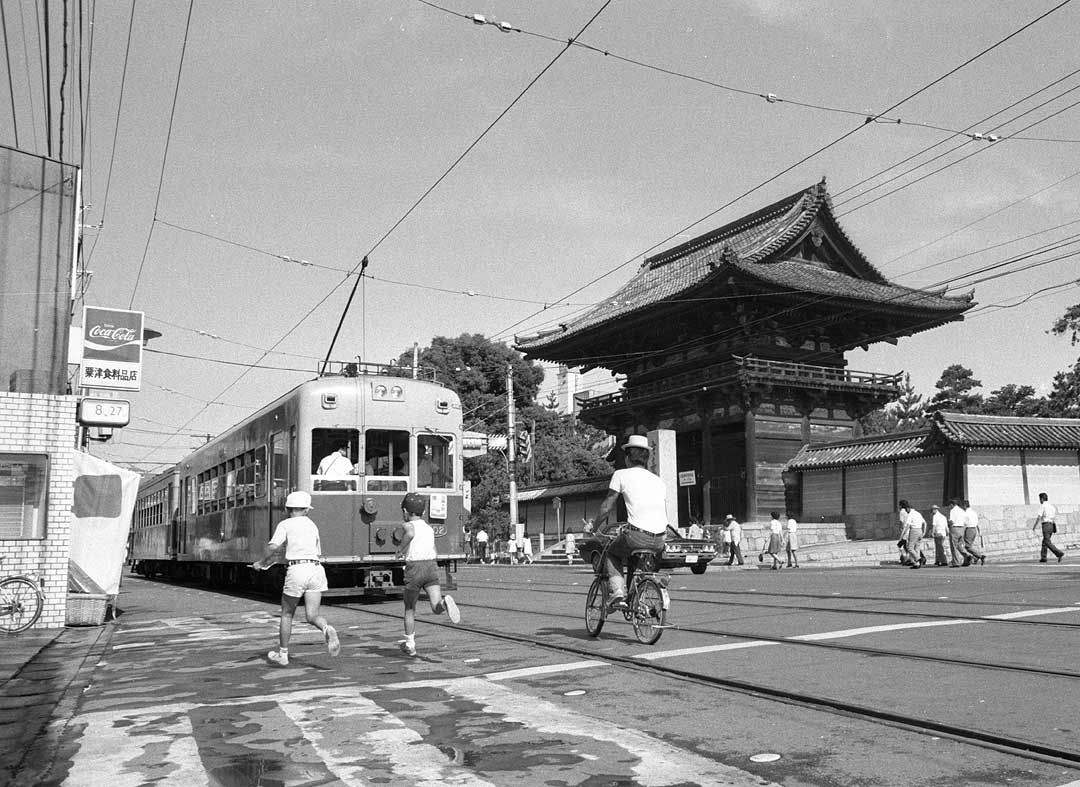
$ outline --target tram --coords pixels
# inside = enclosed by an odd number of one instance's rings
[[[445,574],[444,588],[454,588],[452,573],[464,556],[464,528],[470,492],[462,472],[462,409],[458,395],[436,381],[433,370],[355,362],[334,364],[326,374],[302,384],[202,446],[173,467],[141,482],[133,519],[129,560],[134,571],[140,575],[203,580],[219,586],[251,587],[268,593],[282,587],[284,559],[264,573],[251,569],[249,564],[261,557],[277,523],[286,517],[284,503],[289,491],[303,490],[312,494],[312,518],[319,527],[330,596],[389,596],[402,592],[404,563],[394,557],[404,531],[400,503],[406,492],[417,491],[429,500],[425,518],[435,530],[437,559]]]

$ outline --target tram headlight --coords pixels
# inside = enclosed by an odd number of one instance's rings
[[[390,398],[398,400],[402,400],[404,397],[404,392],[403,388],[399,385],[395,385],[390,387]]]

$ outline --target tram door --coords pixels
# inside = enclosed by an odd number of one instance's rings
[[[270,482],[269,487],[270,499],[267,541],[272,535],[277,522],[285,518],[286,512],[284,505],[289,490],[290,466],[289,446],[285,432],[275,432],[269,436],[269,470]]]

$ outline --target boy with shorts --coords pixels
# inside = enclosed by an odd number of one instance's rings
[[[286,500],[287,518],[278,524],[261,560],[252,563],[251,567],[257,570],[266,570],[274,561],[274,556],[284,547],[288,565],[281,600],[278,649],[269,651],[266,657],[273,663],[286,667],[289,663],[288,650],[295,611],[302,596],[304,600],[306,620],[323,632],[329,654],[336,657],[340,651],[340,642],[335,630],[320,613],[321,594],[329,588],[321,559],[321,546],[318,528],[307,515],[311,507],[311,496],[308,492],[297,491],[289,494]]]
[[[405,560],[404,617],[405,640],[401,644],[401,650],[409,656],[416,656],[415,639],[415,609],[421,590],[426,590],[433,613],[446,613],[453,624],[460,622],[460,614],[454,599],[449,595],[443,595],[440,589],[433,529],[422,517],[427,505],[427,497],[411,491],[403,499],[401,504],[404,527],[404,535],[396,556]]]

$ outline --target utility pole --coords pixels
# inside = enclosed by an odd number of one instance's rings
[[[515,411],[513,391],[512,366],[508,362],[506,377],[508,404],[508,455],[509,477],[509,510],[510,524],[513,529],[515,542],[521,538],[523,529],[518,520],[518,508],[516,478],[517,463],[516,458],[516,445],[517,439],[515,423]]]

